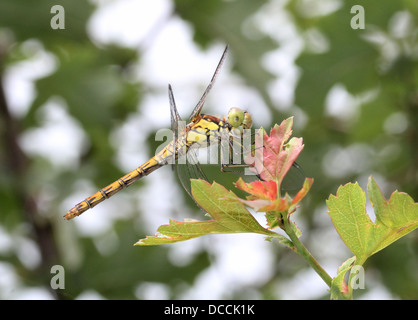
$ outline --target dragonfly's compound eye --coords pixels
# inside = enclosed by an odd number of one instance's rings
[[[244,120],[244,111],[238,108],[231,108],[228,113],[228,119],[229,125],[230,123],[232,127],[238,127],[242,125]]]

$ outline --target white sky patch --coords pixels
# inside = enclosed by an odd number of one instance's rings
[[[203,251],[204,241],[205,240],[201,237],[189,241],[185,241],[180,243],[174,244],[170,246],[169,257],[170,262],[177,266],[186,266],[191,263],[197,254]],[[206,219],[203,216],[203,210],[202,212],[202,220]]]
[[[325,104],[326,104],[325,114],[341,119],[347,120],[351,120],[355,118],[358,114],[358,105],[353,95],[350,94],[346,89],[344,85],[340,84],[335,84],[329,91],[327,95]]]
[[[19,259],[26,268],[31,269],[38,267],[41,262],[41,254],[38,247],[36,243],[32,240],[26,238],[20,237],[14,239],[15,243],[15,248],[17,255]]]
[[[14,241],[12,236],[11,235],[7,230],[0,225],[0,254],[6,254],[10,252],[12,250]]]
[[[99,250],[101,250],[100,246],[110,239],[113,235],[107,238],[103,236],[107,233],[110,233],[113,229],[114,222],[118,220],[131,219],[133,214],[135,214],[134,207],[137,194],[134,188],[130,188],[124,192],[120,192],[112,197],[111,200],[107,200],[100,205],[86,211],[79,217],[74,218],[69,223],[74,224],[81,235],[86,236],[96,237],[96,244]],[[76,191],[63,200],[60,209],[63,214],[79,202],[99,191],[99,188],[93,185],[90,181],[80,180],[73,186]],[[109,184],[113,182],[109,180]],[[116,237],[114,241],[118,241]]]
[[[74,299],[79,300],[105,300],[105,298],[96,291],[94,290],[86,290],[81,293]]]
[[[293,58],[281,48],[265,55],[263,58],[262,63],[264,67],[278,76],[269,84],[268,91],[271,97],[276,104],[279,110],[288,110],[294,103],[294,92],[300,73],[299,69],[295,66]]]
[[[388,28],[390,33],[393,37],[402,39],[407,37],[413,32],[416,27],[416,21],[412,15],[410,11],[404,10],[406,11],[399,11],[393,14],[390,19]]]
[[[373,100],[377,97],[379,90],[378,88],[373,88],[365,91],[358,94],[354,95],[349,92],[343,84],[337,83],[329,90],[325,99],[325,115],[331,116],[337,118],[341,120],[349,123],[357,119],[360,113],[360,109],[362,105]]]
[[[5,93],[9,108],[12,115],[19,118],[25,116],[31,105],[36,95],[34,83],[37,79],[47,76],[56,70],[57,63],[56,58],[52,54],[45,51],[41,43],[35,40],[29,40],[21,44],[21,49],[24,54],[29,57],[28,59],[9,65],[5,71],[4,80],[4,85]]]
[[[329,41],[326,37],[325,34],[318,29],[316,28],[310,28],[304,33],[305,43],[305,47],[308,52],[316,54],[322,54],[328,51],[330,47],[330,45]]]
[[[409,123],[407,114],[403,112],[395,112],[388,116],[385,121],[383,125],[383,127],[386,133],[393,135],[401,134],[407,130]]]
[[[141,224],[143,230],[145,230],[150,235],[154,235],[158,227],[164,224],[168,224],[170,218],[182,221],[186,218],[192,217],[185,207],[182,196],[180,187],[176,187],[175,172],[172,172],[171,168],[168,166],[161,169],[151,175],[147,176],[147,184],[142,187],[140,192],[137,196],[137,205],[142,215],[138,218],[137,223]]]
[[[365,144],[356,143],[358,144],[353,144],[345,148],[337,145],[331,146],[327,153],[324,155],[322,163],[323,172],[331,177],[340,178],[355,173],[361,173],[371,166],[371,161],[375,158],[375,153]]]
[[[101,43],[108,44],[112,43],[128,47],[138,47],[145,38],[153,35],[150,34],[157,25],[160,20],[167,16],[172,7],[171,1],[167,0],[139,1],[135,0],[118,0],[120,1],[103,2],[92,16],[87,27],[88,32],[93,41],[97,41]]]
[[[46,158],[55,166],[67,169],[77,167],[81,150],[85,147],[86,138],[83,130],[79,124],[67,113],[65,103],[60,99],[52,98],[41,108],[39,114],[43,123],[41,127],[37,128],[33,128],[26,131],[21,135],[20,144],[23,150],[27,153],[33,156],[41,156]]]
[[[201,51],[193,42],[193,31],[190,26],[180,19],[175,17],[171,19],[157,35],[153,41],[153,45],[146,50],[142,58],[138,76],[141,79],[146,79],[148,85],[158,88],[162,88],[166,97],[168,84],[172,85],[176,100],[180,101],[185,97],[192,102],[188,103],[178,103],[186,108],[193,108],[188,105],[195,105],[209,82],[221,57],[225,44],[213,46],[208,51]],[[221,79],[224,75],[228,73],[228,61],[232,57],[228,57],[226,62],[223,67],[218,79]],[[198,86],[202,86],[202,90],[195,92]]]
[[[143,300],[166,300],[170,299],[170,288],[166,285],[162,283],[152,282],[140,282],[142,283],[136,287],[135,291],[135,295],[138,299]]]
[[[304,269],[299,271],[295,276],[289,279],[277,282],[276,291],[277,296],[283,299],[291,300],[294,299],[315,299],[322,296],[328,289],[327,285],[323,281],[314,270],[310,269]]]
[[[339,0],[324,0],[320,1],[312,0],[301,0],[296,2],[297,8],[302,15],[308,18],[312,18],[324,16],[328,15],[340,9],[343,5],[343,1]]]
[[[236,235],[216,235],[206,236],[205,239],[207,250],[216,256],[212,262],[211,267],[202,272],[198,277],[193,287],[185,293],[182,299],[227,299],[234,293],[244,287],[262,283],[271,277],[274,270],[274,260],[271,253],[272,247],[271,243],[265,240],[264,236],[252,234],[240,234]]]

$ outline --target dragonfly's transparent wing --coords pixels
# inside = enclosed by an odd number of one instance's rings
[[[168,88],[168,90],[170,106],[171,124],[171,128],[173,135],[173,143],[172,145],[173,147],[171,151],[172,153],[172,160],[171,158],[172,169],[174,170],[175,163],[177,151],[179,144],[179,132],[183,132],[185,128],[184,122],[182,121],[177,109],[171,85],[169,83]]]
[[[209,181],[200,164],[197,157],[196,151],[192,146],[187,152],[187,153],[183,158],[187,158],[185,163],[177,163],[177,174],[181,183],[183,187],[188,193],[193,200],[193,197],[191,191],[191,184],[190,179],[200,179],[204,180]],[[185,161],[180,161],[183,162]]]
[[[226,58],[227,53],[228,49],[228,45],[227,45],[220,60],[212,78],[204,93],[195,107],[188,121],[189,122],[193,121],[200,113],[208,95],[217,77]]]
[[[295,162],[290,169],[284,178],[281,185],[281,193],[286,192],[293,196],[303,187],[303,184],[305,180],[306,176],[304,172],[300,166]]]
[[[186,146],[187,134],[186,125],[184,121],[182,121],[177,109],[171,85],[169,85],[169,95],[171,119],[171,126],[173,133],[173,154],[172,168],[176,165],[177,174],[183,187],[192,198],[190,179],[201,179],[208,180],[199,163],[197,157],[196,152],[192,146],[187,150]],[[177,153],[177,163],[175,160]]]
[[[168,87],[169,99],[170,104],[171,122],[171,127],[173,131],[177,131],[178,128],[177,127],[179,121],[181,121],[181,118],[176,107],[176,106],[172,89],[171,85],[169,83]]]

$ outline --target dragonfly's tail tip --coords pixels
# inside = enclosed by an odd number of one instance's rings
[[[66,213],[63,217],[65,220],[70,220],[74,218],[79,215],[79,213],[73,209],[72,209]]]
[[[66,221],[67,219],[67,221],[72,219],[74,217],[70,215],[70,212],[67,212],[63,217]]]

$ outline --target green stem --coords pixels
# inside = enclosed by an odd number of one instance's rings
[[[324,281],[331,288],[332,279],[327,273],[319,264],[307,249],[302,243],[297,236],[294,231],[287,216],[287,212],[283,216],[285,231],[290,238],[296,248],[295,252],[302,256],[307,262],[317,273]]]

